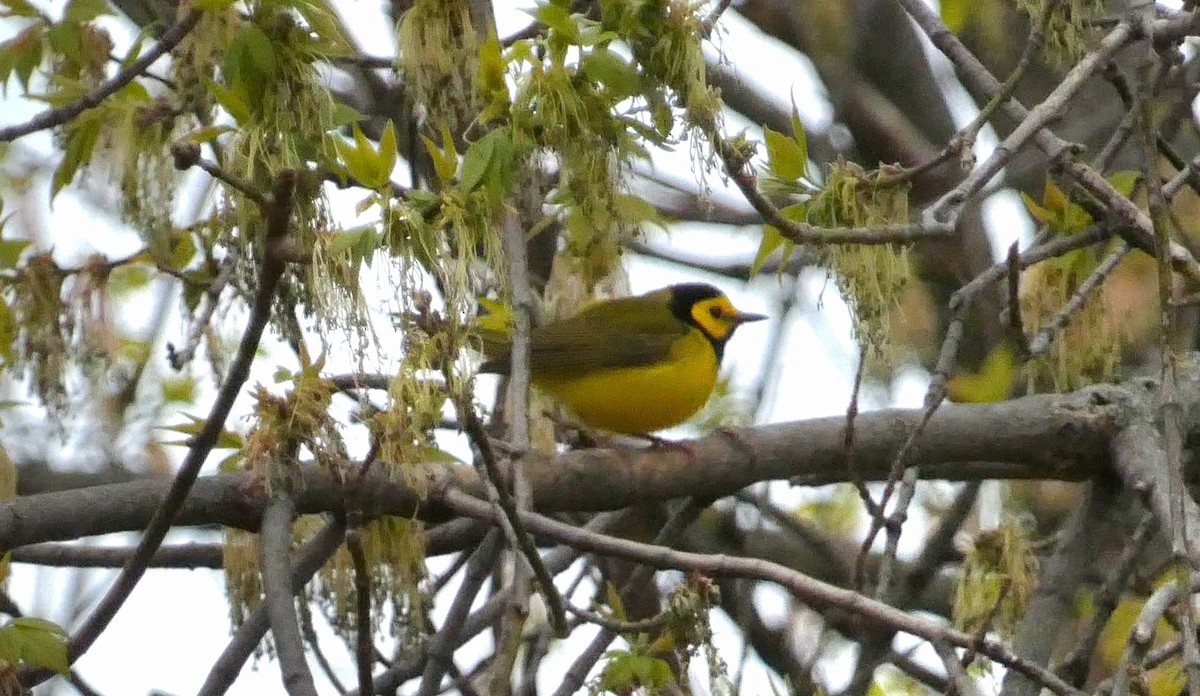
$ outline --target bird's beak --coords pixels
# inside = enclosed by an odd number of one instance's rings
[[[738,311],[732,318],[736,326],[746,323],[764,320],[770,318],[766,315],[758,314]]]

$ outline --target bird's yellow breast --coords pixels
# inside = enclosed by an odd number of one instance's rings
[[[533,383],[569,409],[587,426],[621,434],[646,434],[682,423],[702,408],[712,393],[717,378],[718,360],[712,345],[700,332],[693,330],[675,341],[666,359],[651,365],[594,371],[575,376],[533,374]]]

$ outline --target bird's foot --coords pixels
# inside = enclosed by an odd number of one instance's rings
[[[734,446],[746,455],[749,467],[756,467],[758,462],[754,447],[735,429],[725,426],[720,426],[715,429],[715,433],[733,443]]]
[[[650,434],[637,434],[631,436],[634,437],[644,439],[648,441],[649,445],[648,449],[655,451],[665,451],[672,450],[681,451],[688,459],[690,463],[695,464],[699,458],[693,445],[687,442],[671,440],[666,439]]]

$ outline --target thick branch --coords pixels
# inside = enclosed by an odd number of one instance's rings
[[[844,418],[832,417],[749,428],[690,441],[687,453],[680,448],[629,450],[597,449],[572,452],[559,456],[529,455],[520,462],[530,483],[532,509],[590,511],[615,509],[687,496],[721,497],[757,482],[798,478],[808,485],[848,480],[843,458]],[[1066,395],[1037,395],[995,404],[945,405],[930,421],[907,461],[927,479],[974,480],[985,478],[1082,480],[1108,468],[1110,439],[1132,419],[1136,409],[1128,389],[1102,385]],[[171,483],[146,480],[22,497],[0,504],[0,551],[47,541],[61,541],[99,534],[144,529]],[[472,468],[437,463],[414,466],[412,475],[418,486],[372,473],[363,488],[363,513],[419,516],[428,521],[446,521],[447,511],[424,497],[453,486],[480,493],[484,492]],[[223,474],[199,479],[172,519],[176,526],[222,524],[256,531],[267,502],[248,474]],[[861,414],[856,421],[856,466],[865,481],[886,478],[892,459],[923,412],[894,409]],[[296,500],[299,514],[345,510],[340,488],[320,471],[305,470]]]

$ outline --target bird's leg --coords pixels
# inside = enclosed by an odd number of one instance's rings
[[[690,463],[695,464],[698,460],[698,455],[694,447],[690,444],[686,442],[665,439],[651,434],[634,434],[630,436],[647,440],[649,443],[649,449],[659,451],[673,450],[682,451],[688,459]]]

